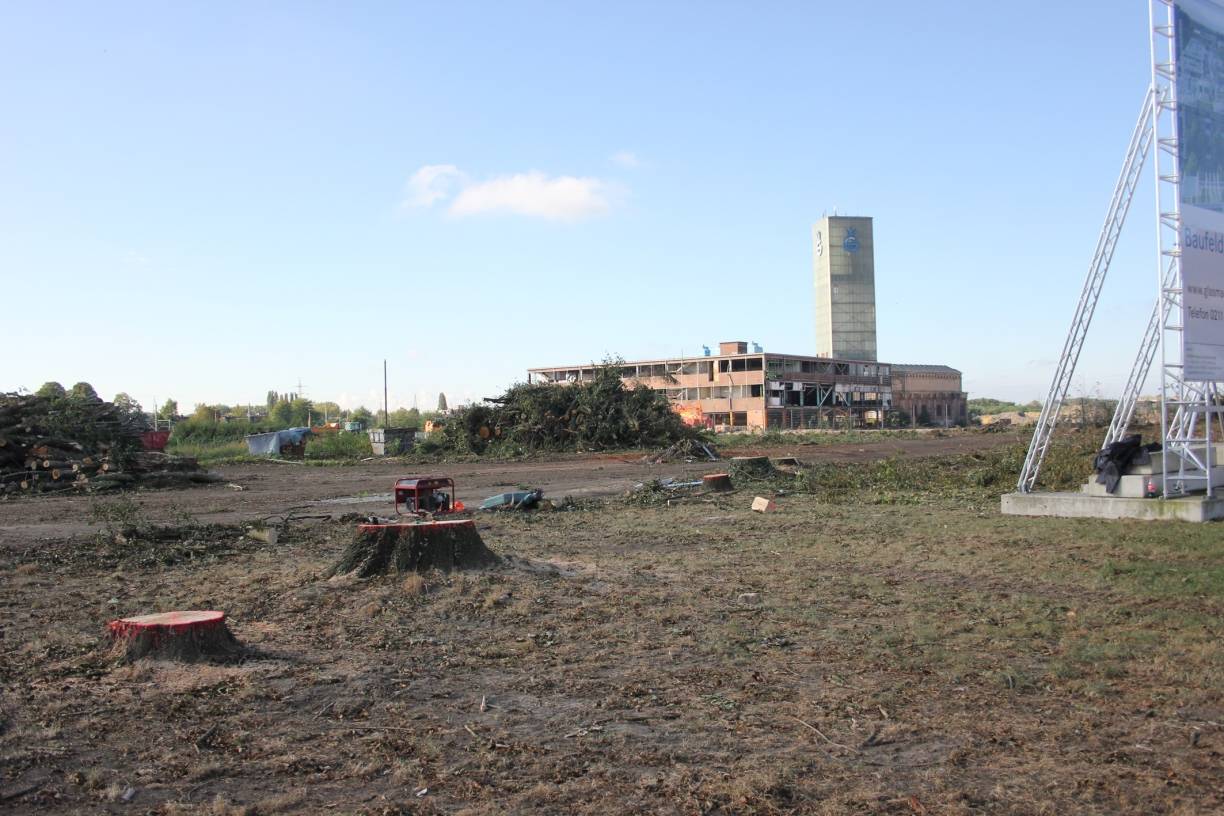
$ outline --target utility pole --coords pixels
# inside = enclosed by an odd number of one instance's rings
[[[384,358],[384,431],[389,425],[389,408],[387,376],[387,362]]]

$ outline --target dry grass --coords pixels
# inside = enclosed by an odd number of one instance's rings
[[[401,588],[409,597],[423,595],[427,590],[427,584],[424,577],[417,573],[410,573],[405,577],[401,583]]]

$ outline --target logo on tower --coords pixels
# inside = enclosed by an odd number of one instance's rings
[[[850,253],[857,253],[860,247],[856,228],[847,228],[846,236],[843,242],[843,246],[844,250]]]
[[[817,257],[822,256],[824,250],[822,234],[818,229],[815,233],[815,253]]]

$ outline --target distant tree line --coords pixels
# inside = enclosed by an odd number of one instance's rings
[[[1017,413],[1040,412],[1042,404],[1036,400],[1023,404],[990,398],[974,398],[967,401],[968,412],[971,419],[978,418],[983,415],[1003,413]]]
[[[253,433],[334,422],[361,422],[364,428],[376,427],[384,423],[397,428],[411,427],[422,428],[426,420],[439,418],[445,409],[445,395],[439,394],[439,412],[422,412],[415,408],[397,408],[384,418],[382,411],[371,411],[363,406],[355,409],[344,409],[332,401],[315,402],[291,392],[285,393],[269,390],[263,404],[235,405],[198,403],[189,415],[182,415],[177,400],[170,398],[147,414],[135,399],[122,391],[111,401],[119,408],[151,426],[153,419],[174,421],[173,431],[175,440],[200,442],[236,440]],[[88,382],[80,382],[67,389],[56,381],[44,383],[35,393],[39,396],[56,400],[100,400],[96,391]]]
[[[364,428],[376,427],[384,423],[383,411],[373,412],[363,406],[353,409],[343,409],[336,402],[324,401],[315,402],[292,393],[269,391],[262,406],[211,404],[197,404],[190,416],[182,419],[174,427],[175,440],[200,442],[237,440],[249,434],[295,427],[316,426],[329,422],[360,422]],[[422,427],[425,420],[437,417],[436,413],[400,408],[390,412],[385,421],[390,427]],[[166,413],[170,407],[177,413],[177,404],[169,400],[161,412],[164,418],[178,415]]]

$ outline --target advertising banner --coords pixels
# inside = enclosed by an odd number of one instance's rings
[[[1212,0],[1176,0],[1176,64],[1177,122],[1179,145],[1180,204],[1182,221],[1183,347],[1184,376],[1190,381],[1224,381],[1224,7]]]

